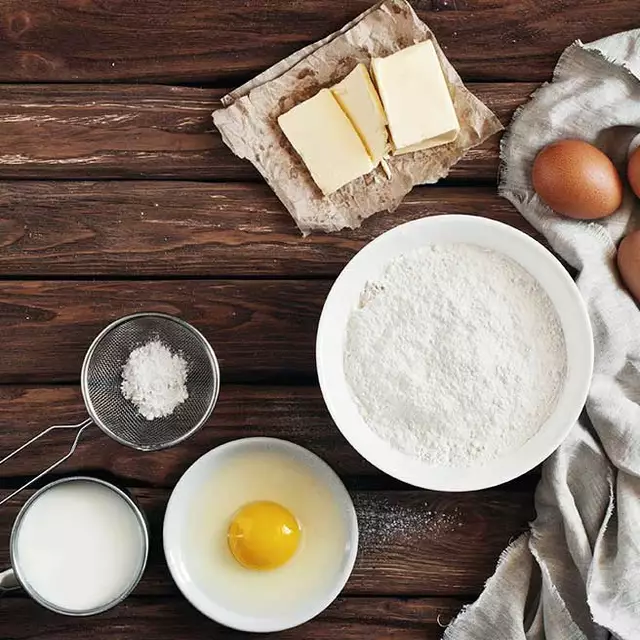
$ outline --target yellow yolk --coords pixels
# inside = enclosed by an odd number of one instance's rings
[[[277,503],[269,501],[257,501],[245,505],[236,512],[228,529],[228,542],[230,550],[236,560],[246,568],[257,570],[268,570],[278,568],[290,560],[298,548],[301,533],[299,524],[291,512]]]

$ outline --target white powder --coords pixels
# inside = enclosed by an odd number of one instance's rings
[[[133,404],[144,418],[150,420],[170,416],[178,406],[188,399],[186,383],[187,377],[187,363],[179,354],[172,354],[169,348],[159,340],[155,339],[133,350],[123,368],[121,390],[123,396]]]
[[[479,463],[521,446],[536,433],[555,408],[566,372],[566,349],[561,325],[549,298],[537,281],[516,262],[498,253],[471,244],[441,244],[414,251],[391,261],[378,281],[367,284],[362,294],[359,308],[353,311],[348,322],[344,360],[346,378],[364,420],[377,434],[401,451],[436,465],[463,467]]]
[[[432,506],[424,499],[396,501],[376,492],[376,496],[369,493],[359,493],[352,497],[358,518],[360,533],[359,545],[370,554],[392,546],[406,547],[414,543],[424,542],[428,538],[434,539],[452,533],[465,526],[465,520],[461,511],[458,507],[451,509],[443,509],[437,506]]]

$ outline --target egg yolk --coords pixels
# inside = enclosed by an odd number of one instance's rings
[[[282,566],[292,558],[298,548],[301,532],[299,523],[290,511],[275,502],[267,501],[259,501],[245,504],[234,515],[228,530],[228,545],[233,556],[244,567],[256,570],[270,570]]]

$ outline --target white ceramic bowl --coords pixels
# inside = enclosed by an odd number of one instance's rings
[[[255,632],[276,632],[300,625],[322,612],[341,592],[351,573],[356,559],[358,544],[358,529],[356,513],[350,496],[340,479],[326,463],[313,453],[295,444],[274,438],[255,437],[236,440],[220,446],[208,452],[199,459],[184,473],[171,494],[164,520],[163,542],[165,554],[172,577],[183,594],[201,613],[213,620],[228,627],[242,631]],[[213,600],[196,577],[190,574],[188,524],[194,500],[214,478],[217,469],[232,457],[250,451],[268,450],[286,456],[299,464],[326,488],[340,511],[346,534],[343,557],[338,559],[335,575],[324,591],[319,592],[313,601],[305,602],[285,615],[253,616],[242,615]]]
[[[547,458],[560,444],[576,421],[586,400],[593,369],[593,337],[585,304],[575,284],[561,263],[542,245],[518,230],[490,219],[463,215],[440,215],[421,219],[401,225],[383,234],[360,251],[343,270],[331,290],[324,305],[318,329],[316,352],[318,375],[325,402],[337,426],[348,441],[364,458],[389,475],[415,486],[442,491],[459,491],[476,490],[501,484],[527,472]],[[343,364],[343,353],[347,322],[367,281],[376,279],[390,260],[407,252],[435,243],[470,243],[500,252],[516,261],[538,281],[550,298],[558,314],[564,332],[567,351],[567,377],[555,410],[535,435],[516,451],[507,453],[480,465],[464,468],[434,466],[396,450],[368,427],[361,416],[346,382]]]

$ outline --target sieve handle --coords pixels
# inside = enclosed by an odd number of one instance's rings
[[[54,430],[61,429],[74,429],[78,430],[75,438],[68,453],[46,469],[9,495],[0,500],[0,506],[37,481],[57,467],[71,457],[76,449],[82,432],[94,422],[88,418],[82,422],[74,425],[57,425],[49,427],[14,451],[5,457],[0,462],[0,466],[38,440]]]

